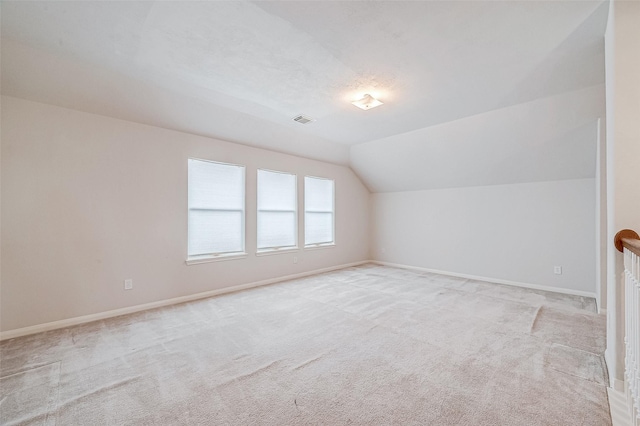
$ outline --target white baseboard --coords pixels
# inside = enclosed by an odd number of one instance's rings
[[[612,422],[612,426],[629,426],[633,424],[631,420],[630,410],[625,392],[613,389],[614,388],[607,388],[611,416]]]
[[[369,263],[373,263],[381,265],[432,273],[507,285],[588,297],[595,297],[595,293],[591,293],[572,290],[511,281],[451,272],[374,260],[367,260],[329,267],[250,283],[169,299],[92,314],[55,321],[17,329],[0,332],[0,341],[18,337],[67,327],[151,309],[211,297],[262,286],[321,273]]]
[[[609,387],[610,387],[617,391],[621,391],[624,390],[624,382],[617,379],[615,379],[615,371],[613,371],[614,364],[611,360],[611,350],[607,347],[604,352],[604,358],[608,374],[609,380]]]
[[[625,384],[624,380],[614,379],[616,378],[612,379],[611,380],[611,388],[617,392],[624,392],[625,390]]]
[[[494,278],[471,275],[433,269],[394,263],[374,260],[370,262],[381,265],[432,273],[474,280],[520,287],[546,291],[558,293],[574,295],[586,297],[595,298],[596,296],[595,292],[587,292],[576,290],[526,283]]]
[[[87,315],[60,320],[17,329],[0,332],[0,341],[81,324],[142,311],[165,306],[187,302],[210,297],[258,287],[317,274],[360,265],[371,262],[366,260],[319,269],[255,282],[184,296],[143,304]]]

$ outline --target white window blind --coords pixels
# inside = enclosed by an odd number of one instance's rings
[[[305,177],[305,246],[325,244],[329,244],[334,242],[334,181],[329,179],[310,177]]]
[[[219,163],[208,161],[188,159],[188,257],[244,252],[245,190],[245,167],[236,165]]]
[[[258,250],[289,248],[297,246],[297,204],[296,175],[287,173],[262,170],[258,170],[257,225],[257,246]]]

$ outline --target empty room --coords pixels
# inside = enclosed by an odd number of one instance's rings
[[[0,207],[0,425],[640,425],[640,1],[0,1],[1,36]]]

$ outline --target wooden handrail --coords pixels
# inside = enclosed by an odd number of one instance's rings
[[[635,231],[628,229],[623,229],[616,234],[614,238],[614,243],[619,252],[623,252],[623,248],[626,248],[634,253],[640,257],[640,236]]]

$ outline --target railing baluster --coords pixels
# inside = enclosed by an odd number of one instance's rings
[[[630,284],[634,291],[632,314],[634,321],[634,330],[633,328],[635,360],[633,377],[635,394],[634,398],[637,417],[640,418],[640,256],[634,253],[631,253],[632,259],[632,278]]]
[[[624,267],[624,284],[625,334],[624,338],[625,348],[625,378],[629,408],[634,425],[640,425],[640,238],[637,233],[631,230],[621,230],[616,236],[614,241],[617,249],[623,253]]]

